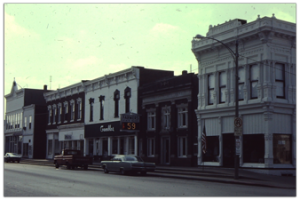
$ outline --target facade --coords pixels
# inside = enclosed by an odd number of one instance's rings
[[[282,173],[293,172],[296,167],[296,70],[296,24],[276,19],[274,15],[270,18],[266,17],[262,18],[258,17],[255,21],[248,23],[244,20],[237,19],[229,21],[214,27],[210,26],[206,37],[214,38],[222,42],[235,52],[235,41],[238,40],[238,52],[239,58],[238,73],[239,79],[238,83],[239,115],[243,121],[241,141],[240,164],[241,168],[262,169],[268,173]],[[234,57],[226,47],[217,41],[206,38],[200,40],[195,38],[192,42],[192,50],[198,61],[199,67],[199,83],[198,106],[196,113],[198,120],[198,165],[234,167],[235,148],[234,129],[235,105],[235,66]],[[205,154],[201,151],[201,135],[205,125],[207,150]]]
[[[150,83],[140,88],[139,92],[142,103],[142,117],[143,121],[141,127],[143,144],[144,160],[162,165],[183,166],[197,166],[197,144],[197,119],[194,111],[197,107],[198,80],[197,75],[184,71],[181,76],[172,77]]]
[[[141,133],[139,125],[139,117],[137,113],[139,113],[141,107],[138,96],[138,90],[139,86],[160,78],[173,76],[173,72],[160,70],[145,69],[144,67],[133,67],[89,81],[85,86],[86,95],[85,96],[85,135],[86,143],[85,154],[94,157],[94,159],[107,159],[116,154],[135,155],[142,155],[141,148],[142,143],[141,138]],[[125,115],[137,117],[137,123],[121,125],[121,116]]]
[[[4,129],[5,141],[5,152],[12,152],[20,154],[24,157],[33,158],[44,158],[45,151],[44,147],[46,143],[45,136],[45,122],[44,124],[46,103],[43,97],[43,93],[48,91],[45,85],[43,90],[18,88],[16,81],[14,81],[10,94],[5,95],[6,101],[6,116]]]
[[[47,103],[47,118],[44,122],[47,124],[46,129],[46,134],[47,142],[45,146],[46,150],[46,155],[44,156],[48,159],[53,159],[53,157],[61,152],[61,150],[65,148],[76,149],[84,151],[84,120],[85,112],[84,114],[85,92],[85,85],[88,81],[81,81],[81,82],[68,86],[64,88],[49,92],[44,94],[44,97]]]

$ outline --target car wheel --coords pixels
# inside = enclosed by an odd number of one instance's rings
[[[67,165],[67,169],[70,169],[71,167],[68,163]]]
[[[120,169],[120,171],[121,175],[125,175],[125,173],[124,169]]]
[[[20,160],[18,160],[17,163],[20,163]]]
[[[56,161],[55,166],[55,168],[59,168],[59,165]]]
[[[147,174],[147,173],[148,172],[145,171],[141,172],[141,176],[142,174],[143,176]]]
[[[105,166],[104,171],[104,173],[109,173],[109,172]]]
[[[85,165],[84,168],[84,170],[87,170],[88,169],[88,165]]]

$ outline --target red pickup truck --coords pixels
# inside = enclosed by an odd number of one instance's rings
[[[83,167],[85,170],[88,169],[88,165],[92,165],[93,163],[93,158],[91,157],[84,157],[81,152],[80,150],[67,149],[63,149],[61,155],[56,155],[54,158],[54,163],[56,168],[59,168],[60,165],[64,165],[67,166],[68,169],[75,169],[75,167]]]

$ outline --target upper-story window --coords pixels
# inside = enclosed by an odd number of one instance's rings
[[[125,111],[126,113],[130,112],[130,104],[131,90],[128,86],[124,91],[125,105]]]
[[[100,120],[104,120],[104,110],[105,96],[101,95],[99,96],[100,108]]]
[[[147,130],[155,130],[156,128],[156,114],[155,109],[149,109],[151,110],[147,110]]]
[[[75,119],[75,104],[74,100],[71,100],[70,103],[70,107],[71,117],[71,121],[74,121]]]
[[[79,121],[82,117],[82,102],[81,98],[78,98],[77,101],[77,108],[78,106],[77,110],[78,114],[77,112],[77,118]]]
[[[238,99],[240,100],[244,100],[244,95],[243,91],[245,80],[245,68],[242,67],[238,69],[238,79],[239,77],[238,84]]]
[[[183,105],[179,107],[178,108],[178,128],[187,128],[188,126],[188,112],[187,105]]]
[[[257,88],[259,77],[259,67],[256,63],[255,65],[250,66],[250,93],[251,99],[255,99],[258,98],[258,92]]]
[[[90,121],[93,121],[93,109],[94,99],[92,98],[89,99],[90,109]]]
[[[114,118],[115,116],[115,118],[119,117],[119,104],[120,94],[119,90],[116,90],[114,93],[115,108]]]
[[[170,113],[170,106],[166,106],[162,108],[162,128],[166,130],[170,129],[171,116]]]
[[[285,68],[284,64],[276,63],[275,66],[275,76],[276,92],[276,97],[279,98],[285,98]]]
[[[27,117],[24,117],[24,125],[26,131],[27,123]]]
[[[227,80],[226,72],[220,72],[219,75],[219,103],[225,103],[226,99],[225,92],[226,88],[226,84]]]
[[[61,123],[62,113],[62,105],[60,102],[58,105],[58,123]]]
[[[214,104],[214,94],[213,96],[214,92],[215,82],[214,74],[209,74],[208,77],[208,105],[210,105]]]
[[[32,127],[32,116],[29,116],[29,125],[28,126],[30,130]]]
[[[50,106],[48,106],[48,124],[51,124],[52,114],[52,107]]]
[[[53,124],[57,123],[56,122],[57,110],[57,109],[56,105],[51,106],[53,107]]]
[[[66,100],[64,103],[64,122],[67,122],[68,118],[68,103]]]

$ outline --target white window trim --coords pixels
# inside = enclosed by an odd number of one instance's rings
[[[178,118],[178,126],[176,127],[181,128],[188,128],[188,104],[179,104],[181,105],[177,105],[178,114],[177,112]],[[186,116],[186,125],[181,125],[183,124],[182,117],[183,114],[187,115]],[[187,111],[182,111],[183,108],[187,109],[185,110]]]
[[[64,104],[64,109],[67,105],[67,114],[69,114],[68,102],[66,101],[62,104]],[[64,119],[64,123],[67,123],[69,121],[65,120]],[[66,112],[63,113],[65,119]],[[65,109],[64,110],[65,112]]]
[[[188,150],[187,145],[187,137],[178,137],[178,157],[181,158],[187,158],[187,148]],[[182,139],[185,138],[185,151],[186,155],[182,155],[182,149],[183,151],[182,143]]]
[[[51,125],[52,111],[52,107],[50,104],[48,107],[48,125]],[[50,115],[51,112],[51,117]],[[29,122],[29,121],[28,120],[28,122]]]
[[[58,118],[58,123],[56,124],[61,124],[62,110],[62,104],[60,103],[57,104],[58,107],[58,111],[57,112],[59,117]],[[60,112],[61,110],[61,114]]]
[[[79,107],[81,103],[81,107],[79,115],[77,117],[77,121],[80,121],[82,118],[82,100],[83,99],[79,98],[77,100],[77,106]],[[79,113],[79,109],[78,107],[78,111]]]
[[[147,114],[147,130],[150,131],[155,131],[156,129],[156,110],[157,109],[154,108],[146,110]],[[151,122],[151,118],[154,117],[154,126],[152,129],[151,124],[153,124],[149,122]],[[154,113],[152,116],[151,113]]]
[[[52,105],[52,120],[54,121],[52,123],[54,126],[56,123],[55,119],[57,114],[57,106],[54,104],[54,105]],[[54,108],[56,112],[56,115],[55,115],[55,112],[53,112]],[[55,117],[54,117],[55,116]]]
[[[148,138],[147,141],[147,157],[155,157],[155,138]],[[152,150],[152,145],[154,147],[153,152],[153,154],[149,154],[152,152],[151,148]],[[153,144],[153,145],[150,144],[154,143]]]
[[[72,98],[72,100],[70,100],[70,113],[71,111],[70,115],[71,114],[70,118],[70,122],[74,122],[75,120],[75,109],[76,111],[75,106],[75,102]],[[74,113],[73,110],[73,105],[74,107]],[[73,118],[72,120],[72,115],[74,115]]]
[[[170,130],[171,124],[171,107],[166,105],[167,106],[162,107],[161,111],[162,117],[162,121],[161,119],[162,125],[162,129],[165,130]],[[166,115],[168,116],[167,118],[167,122],[165,121],[165,117]],[[165,112],[166,111],[168,111],[167,114]],[[168,126],[165,126],[166,125]]]

